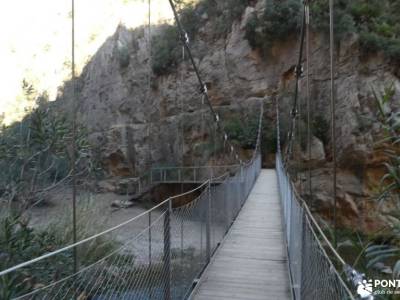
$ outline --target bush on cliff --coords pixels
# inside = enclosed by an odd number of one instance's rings
[[[339,0],[335,2],[334,19],[335,17],[335,38],[338,43],[348,34],[353,33],[358,35],[361,48],[364,54],[382,52],[387,58],[400,63],[400,2],[387,0],[357,0],[353,1]],[[260,15],[254,14],[248,21],[246,28],[246,37],[252,47],[257,48],[262,50],[264,54],[268,52],[273,42],[299,36],[302,19],[303,10],[299,1],[291,0],[266,0],[266,10]],[[329,34],[329,2],[325,0],[316,0],[311,2],[310,7],[310,24],[313,30]]]

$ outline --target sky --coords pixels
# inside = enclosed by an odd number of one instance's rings
[[[8,124],[23,117],[25,110],[30,104],[23,95],[21,87],[24,79],[33,85],[38,93],[46,91],[50,95],[50,100],[54,100],[57,94],[57,88],[70,77],[71,51],[71,0],[12,0],[4,4],[0,12],[0,114],[4,114],[5,118],[4,122]],[[121,23],[131,29],[148,23],[148,0],[75,0],[76,61],[78,74],[82,69],[84,65],[108,37],[114,33],[117,27]],[[172,13],[167,0],[151,0],[152,23],[158,23],[171,18]]]

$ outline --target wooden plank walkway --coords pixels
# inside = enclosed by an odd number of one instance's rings
[[[276,174],[275,170],[263,169],[248,199],[219,249],[214,256],[209,266],[201,277],[199,285],[194,291],[191,299],[200,300],[253,300],[262,300],[269,299],[278,300],[291,299],[291,294],[289,288],[289,278],[286,261],[286,251],[283,236],[283,232]]]

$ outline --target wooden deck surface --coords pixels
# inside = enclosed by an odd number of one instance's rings
[[[202,276],[199,285],[195,290],[191,299],[202,300],[253,300],[263,300],[267,299],[282,300],[291,298],[289,287],[289,277],[286,262],[286,252],[283,237],[283,232],[276,174],[275,170],[263,169],[248,199],[226,237],[223,243],[217,251],[211,263]]]

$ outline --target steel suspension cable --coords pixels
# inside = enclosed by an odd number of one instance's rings
[[[179,102],[180,110],[181,114],[180,123],[181,137],[182,141],[181,145],[182,157],[182,165],[184,162],[184,152],[185,146],[184,127],[184,114],[183,97],[180,97]],[[180,88],[182,88],[183,87],[184,73],[186,71],[185,58],[185,48],[186,47],[182,46],[182,68],[180,82]]]
[[[185,54],[185,49],[183,45],[182,47],[182,53],[181,57],[182,61],[181,66],[182,66],[182,70],[180,70],[178,65],[175,78],[176,82],[175,87],[175,99],[177,107],[180,112],[180,116],[178,121],[177,132],[178,149],[182,152],[181,162],[182,166],[184,163],[184,123],[182,119],[183,117],[183,98],[181,94],[182,85],[183,81],[184,74]],[[182,8],[178,7],[179,11]]]
[[[158,209],[162,207],[171,200],[188,195],[202,189],[208,185],[209,179],[197,187],[187,192],[177,195],[170,197],[156,205],[150,209],[139,214],[113,227],[107,229],[101,232],[64,247],[49,253],[44,254],[36,258],[21,263],[5,270],[0,271],[0,276],[3,276],[12,272],[16,270],[30,265],[36,262],[42,261],[47,258],[53,257],[58,254],[62,253],[75,248],[86,243],[93,241],[97,238],[101,237],[109,233],[115,232],[117,230],[128,224],[132,223],[137,220],[144,216],[150,212],[154,212]]]
[[[333,197],[334,203],[333,212],[334,234],[334,243],[335,249],[337,246],[337,208],[336,210],[337,202],[337,186],[336,179],[337,181],[336,150],[336,124],[335,120],[336,116],[335,90],[334,75],[334,12],[334,0],[329,0],[330,27],[330,83],[331,115],[331,129],[332,135],[331,139],[332,147],[333,178]]]
[[[312,192],[312,185],[311,162],[312,157],[311,152],[311,116],[310,81],[310,5],[309,0],[305,0],[306,18],[306,94],[307,116],[307,137],[308,171],[308,191],[311,203],[311,207],[313,207]]]
[[[315,241],[323,255],[330,264],[330,272],[335,273],[339,282],[347,294],[345,295],[351,299],[355,299],[353,295],[338,273],[327,252],[328,250],[344,274],[355,290],[366,287],[363,285],[366,280],[365,275],[352,268],[345,261],[340,255],[337,250],[336,193],[336,153],[335,102],[334,66],[334,11],[333,0],[330,0],[329,4],[330,12],[330,49],[331,95],[332,137],[333,167],[334,173],[333,178],[334,202],[334,239],[333,244],[328,238],[314,217],[309,207],[306,202],[297,191],[281,159],[276,160],[281,162],[280,164],[285,176],[287,176],[290,188],[295,198],[304,210],[307,223],[313,236],[315,237]],[[308,135],[307,139],[308,145],[308,156],[310,161],[311,155],[310,151],[311,137],[311,116],[310,93],[310,63],[309,18],[309,0],[305,0],[306,11],[306,29],[307,43],[306,47],[307,65],[307,127]],[[280,121],[279,104],[277,100],[276,104],[277,132],[277,147],[278,157],[281,158],[280,137]],[[362,299],[375,299],[372,294]],[[309,188],[311,193],[311,174],[310,172],[309,183]],[[289,192],[285,197],[288,195],[291,197]]]
[[[176,21],[182,43],[186,51],[195,72],[198,81],[200,86],[200,92],[204,95],[204,99],[209,108],[213,115],[215,121],[218,127],[222,132],[231,152],[237,160],[241,162],[238,153],[235,149],[234,145],[228,140],[228,137],[220,121],[220,117],[213,107],[207,92],[207,88],[202,79],[198,68],[195,62],[188,42],[187,33],[185,32],[181,23],[173,0],[169,0],[169,2],[173,12],[175,20]]]
[[[77,198],[76,175],[76,157],[77,153],[76,134],[77,134],[76,113],[77,108],[76,105],[76,85],[75,62],[75,1],[71,0],[71,59],[71,69],[72,91],[72,104],[73,108],[72,117],[72,160],[72,205],[73,239],[74,245],[77,241],[77,215],[76,202]],[[78,258],[77,249],[76,246],[73,250],[73,257],[74,265],[73,269],[75,274],[78,270]]]
[[[284,201],[295,201],[299,207],[301,207],[304,213],[302,220],[302,226],[307,225],[306,227],[310,230],[317,246],[317,252],[322,254],[324,258],[329,264],[329,274],[334,274],[342,287],[346,292],[348,299],[356,299],[351,295],[353,295],[341,277],[341,274],[345,274],[347,279],[352,285],[355,290],[360,286],[365,278],[364,275],[359,272],[348,265],[338,252],[336,248],[328,238],[323,230],[315,218],[306,202],[297,191],[290,176],[284,166],[281,157],[280,148],[278,148],[278,160],[277,158],[278,178],[281,171],[287,179],[286,185],[279,178],[279,187],[282,191],[288,188],[291,192],[283,191],[283,197]],[[277,122],[277,130],[280,130],[279,115],[279,105],[278,102],[276,106]],[[292,205],[288,206],[284,204],[284,209],[286,215],[287,211],[292,209]],[[288,220],[295,222],[299,219],[294,215]],[[277,142],[279,142],[280,137],[278,132],[277,137]],[[305,289],[309,288],[305,282]],[[301,226],[300,224],[292,225],[293,226]],[[286,228],[286,230],[293,230],[292,226],[291,229]],[[304,232],[300,231],[303,236],[304,238]],[[296,234],[296,238],[300,238]],[[339,270],[335,270],[337,266]],[[292,244],[298,242],[291,242]],[[329,252],[332,255],[328,255]]]
[[[149,56],[148,61],[148,98],[150,98],[151,85],[152,69],[152,57],[151,53],[152,47],[151,42],[152,44],[151,29],[151,0],[148,0],[148,41],[147,39]]]
[[[54,299],[69,298],[70,293],[72,293],[72,298],[80,298],[86,294],[80,294],[84,285],[85,285],[84,291],[90,290],[87,295],[93,296],[90,291],[94,290],[93,298],[116,298],[119,296],[114,294],[124,290],[130,290],[130,284],[141,287],[144,279],[134,274],[122,273],[122,277],[119,277],[117,281],[114,280],[115,273],[107,267],[114,265],[120,266],[123,272],[126,264],[130,268],[137,257],[124,255],[115,255],[113,254],[120,253],[127,254],[116,250],[94,263],[86,267],[82,258],[81,268],[78,268],[79,264],[76,264],[77,271],[73,274],[77,276],[69,276],[60,281],[55,282],[48,286],[40,287],[34,292],[44,291],[49,287],[55,287],[56,296],[53,297],[52,291],[45,295]],[[93,242],[98,238],[115,231],[130,223],[141,218],[164,205],[168,203],[170,206],[170,212],[172,209],[171,204],[173,199],[184,196],[197,191],[197,190],[210,188],[210,180],[207,180],[200,186],[190,191],[177,196],[171,197],[147,211],[142,213],[135,217],[95,235],[74,243],[68,246],[50,253],[47,253],[35,259],[25,262],[6,270],[0,272],[0,277],[22,268],[27,267],[34,263],[39,262],[72,249],[76,250],[78,246]],[[261,105],[258,132],[256,145],[251,162],[245,169],[250,180],[245,180],[244,195],[247,195],[254,183],[255,174],[258,174],[260,166],[260,157],[258,151],[260,147],[261,132],[262,124],[263,108]],[[91,277],[92,273],[83,273],[96,264],[102,266],[98,270],[94,270],[94,273],[100,272],[100,276],[92,277],[88,283],[81,279]],[[147,240],[145,234],[148,230],[145,228],[135,237],[136,241],[140,237]],[[232,183],[236,183],[236,179],[227,174],[227,179],[225,184],[228,186]],[[74,21],[73,24],[73,62],[75,63],[74,56]],[[105,260],[113,255],[114,256],[109,266]],[[127,288],[123,287],[125,280],[125,276],[128,276]],[[74,117],[76,113],[76,101],[74,96]],[[162,219],[165,213],[162,213],[155,221]],[[75,80],[75,64],[73,65],[73,77]],[[152,224],[150,214],[149,227]],[[74,129],[76,132],[76,124],[74,124]],[[110,288],[110,284],[113,284],[113,288]],[[74,7],[74,0],[71,1]],[[151,256],[151,249],[148,254]],[[75,160],[73,166],[76,167]],[[234,177],[238,177],[238,172]],[[62,286],[57,286],[59,282]],[[168,282],[171,282],[169,277]],[[169,230],[171,235],[171,228]]]
[[[292,150],[294,134],[296,124],[295,124],[298,113],[297,107],[298,107],[299,82],[302,74],[302,66],[303,52],[305,36],[305,24],[306,20],[305,15],[305,5],[303,5],[303,14],[302,19],[301,34],[299,54],[298,61],[295,70],[296,80],[294,98],[293,105],[291,113],[291,122],[289,132],[289,142],[286,153],[285,162],[286,164],[290,158]]]
[[[152,80],[152,47],[151,26],[151,0],[148,0],[148,42],[147,40],[148,46],[148,51],[149,55],[148,62],[148,84],[147,98],[148,102],[150,99]],[[152,149],[151,136],[151,128],[152,124],[150,118],[147,133],[148,131],[148,145],[149,149],[148,154],[148,162],[151,167],[151,159],[152,161],[151,153]]]
[[[276,120],[277,142],[276,140],[277,146],[277,151],[278,155],[281,155],[281,147],[280,130],[280,126],[279,103],[278,99],[276,99]]]

